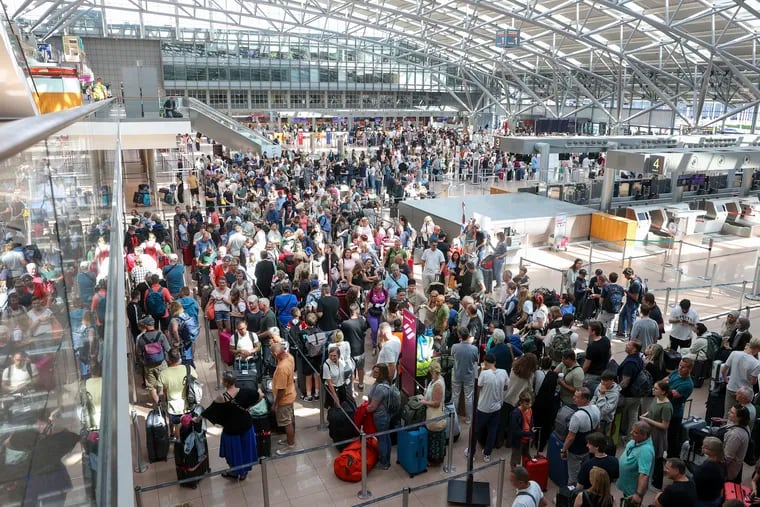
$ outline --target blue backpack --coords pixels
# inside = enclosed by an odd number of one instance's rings
[[[146,299],[146,310],[149,315],[156,316],[163,316],[166,311],[166,304],[164,299],[163,288],[159,287],[158,291],[154,291],[151,287],[149,293]]]
[[[603,309],[608,312],[618,314],[623,306],[623,298],[625,291],[619,284],[611,284],[607,293],[607,298],[605,298],[605,304]]]
[[[187,348],[195,342],[199,334],[199,327],[194,318],[183,312],[177,318],[179,322],[178,329],[179,327],[179,334],[184,348]]]

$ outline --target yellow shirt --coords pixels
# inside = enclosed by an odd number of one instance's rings
[[[98,101],[103,100],[107,98],[107,90],[105,86],[101,83],[95,83],[92,88],[92,94],[93,100]]]

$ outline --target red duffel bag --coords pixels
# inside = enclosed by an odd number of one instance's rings
[[[362,470],[361,453],[361,439],[349,444],[335,459],[333,465],[335,475],[340,479],[347,482],[360,482]],[[378,459],[378,448],[377,439],[370,436],[367,440],[366,452],[367,456],[367,473],[375,466]]]

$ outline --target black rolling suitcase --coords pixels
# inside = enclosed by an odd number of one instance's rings
[[[133,204],[142,205],[143,203],[143,194],[142,192],[136,191],[133,195]]]
[[[253,357],[249,357],[245,359],[237,358],[233,361],[237,376],[236,384],[238,388],[256,391],[258,390],[258,378],[256,363],[256,359]]]
[[[149,462],[151,463],[159,461],[167,461],[169,449],[169,429],[165,415],[160,407],[150,411],[146,418],[146,440]]]
[[[700,388],[704,385],[704,380],[711,377],[711,372],[712,362],[707,358],[705,354],[700,351],[697,355],[691,375],[695,388]]]
[[[709,421],[713,418],[723,418],[725,406],[726,390],[725,384],[722,384],[718,389],[710,392],[706,404],[705,420]]]
[[[333,442],[339,442],[353,438],[358,436],[353,420],[356,406],[351,398],[341,403],[341,408],[336,407],[332,407],[328,410],[327,417],[329,434]],[[337,446],[338,450],[342,450],[346,445]]]
[[[180,430],[180,441],[174,443],[174,454],[177,479],[182,480],[197,477],[201,477],[205,474],[210,471],[209,450],[205,432],[202,426],[202,422],[198,422],[186,426],[182,426]],[[195,489],[200,480],[180,484],[181,486]],[[192,435],[194,443],[188,450],[186,444]]]

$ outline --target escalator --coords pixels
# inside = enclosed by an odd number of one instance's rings
[[[282,150],[280,145],[269,140],[231,118],[195,98],[183,98],[183,104],[190,119],[193,130],[204,134],[233,150],[245,152],[251,151],[271,158],[281,156]]]

